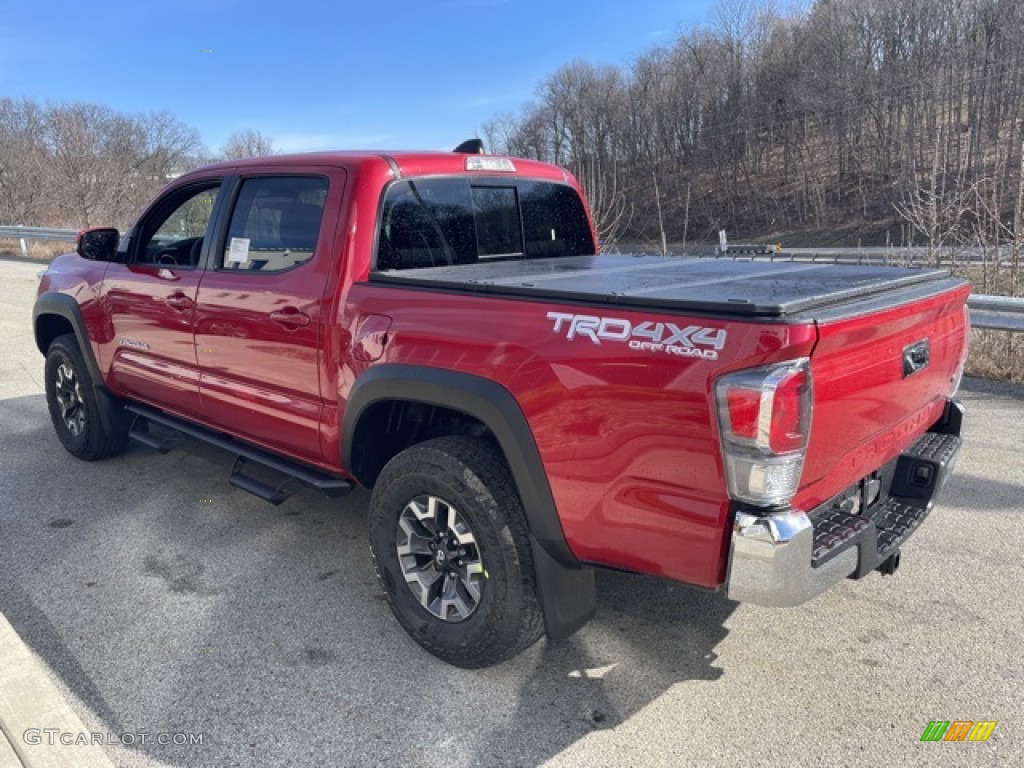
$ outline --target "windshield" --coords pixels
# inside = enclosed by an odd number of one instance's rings
[[[527,259],[593,254],[595,249],[588,219],[582,202],[573,188],[564,184],[498,177],[405,179],[392,185],[385,196],[380,226],[376,270],[396,270],[475,263],[482,260]]]

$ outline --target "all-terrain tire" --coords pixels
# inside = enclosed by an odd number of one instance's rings
[[[86,364],[74,335],[66,334],[54,339],[48,349],[45,366],[45,386],[48,409],[58,438],[68,452],[80,459],[90,461],[106,458],[123,452],[128,442],[127,431],[122,429],[107,430],[104,426],[100,414],[101,405],[97,397]]]
[[[485,667],[509,659],[539,640],[544,630],[525,515],[510,473],[500,452],[488,441],[460,436],[448,436],[420,443],[396,455],[385,467],[376,481],[370,505],[370,544],[376,570],[393,613],[410,636],[426,650],[450,664],[467,668]],[[482,565],[478,596],[471,612],[445,619],[424,603],[426,591],[407,582],[413,557],[398,555],[399,540],[409,543],[408,527],[417,523],[409,504],[424,513],[430,498],[444,519],[454,520],[473,542],[467,558]],[[430,568],[430,555],[425,551],[416,556]],[[453,585],[458,573],[451,573]]]

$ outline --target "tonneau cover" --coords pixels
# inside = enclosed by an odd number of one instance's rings
[[[605,254],[597,255],[524,260],[483,261],[471,264],[371,273],[371,282],[549,299],[609,303],[623,306],[654,307],[755,317],[781,317],[811,309],[817,309],[947,277],[948,271],[931,269],[783,262],[760,262],[637,255]]]

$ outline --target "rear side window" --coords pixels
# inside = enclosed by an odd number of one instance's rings
[[[246,179],[242,184],[231,218],[227,238],[218,266],[226,270],[268,273],[287,270],[307,262],[313,257],[320,230],[328,181],[321,177],[266,177]]]
[[[396,270],[475,263],[481,260],[537,258],[591,254],[595,251],[586,213],[578,195],[571,187],[557,183],[499,178],[463,178],[406,179],[392,185],[385,196],[381,218],[376,266],[377,270]]]

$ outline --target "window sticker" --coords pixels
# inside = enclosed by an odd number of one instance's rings
[[[227,263],[233,263],[244,264],[248,263],[249,257],[250,238],[232,237],[227,256]]]

